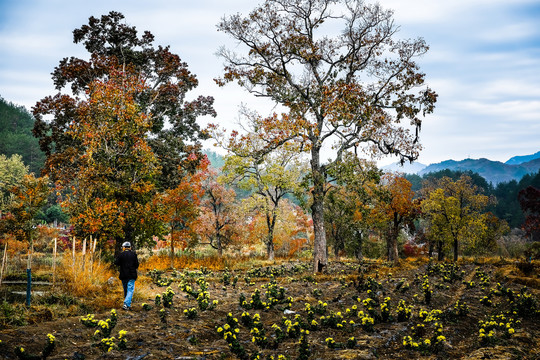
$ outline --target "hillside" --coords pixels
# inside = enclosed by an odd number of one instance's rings
[[[498,161],[494,161],[483,158],[481,159],[466,159],[461,161],[449,160],[427,166],[417,174],[421,176],[428,173],[440,171],[446,169],[457,171],[465,171],[469,170],[477,173],[483,177],[489,182],[496,184],[513,180],[519,181],[524,175],[538,172],[540,169],[540,159],[536,159],[527,162],[514,165],[506,164]]]
[[[0,153],[9,157],[14,154],[21,155],[24,163],[29,166],[29,171],[39,175],[45,160],[45,156],[39,147],[38,139],[33,136],[32,131],[34,124],[34,118],[25,108],[6,101],[0,95]]]

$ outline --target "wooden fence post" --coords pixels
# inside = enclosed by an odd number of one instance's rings
[[[74,242],[76,242],[75,237],[72,237],[72,250],[73,266],[75,263],[75,247],[76,243]]]
[[[5,265],[7,258],[7,245],[8,243],[6,238],[6,241],[3,254],[2,261],[1,269],[0,274],[0,286],[2,282]]]
[[[73,276],[75,279],[76,275],[76,251],[75,249],[76,245],[76,241],[75,237],[72,237],[72,262],[73,260],[72,266]]]
[[[54,238],[53,258],[53,286],[55,283],[55,278],[56,266],[57,248],[57,238]]]
[[[82,254],[82,270],[84,274],[85,267],[86,251],[86,246],[87,240],[85,237],[83,241]]]
[[[90,275],[94,274],[93,273],[93,256],[94,258],[93,249],[93,237],[91,234],[90,236],[89,250],[90,254],[90,265],[89,263],[90,269]]]
[[[33,243],[33,239],[31,239],[29,246],[27,262],[27,282],[26,299],[26,303],[27,307],[30,307],[31,301],[31,288],[32,278],[31,273],[32,257],[34,248]]]

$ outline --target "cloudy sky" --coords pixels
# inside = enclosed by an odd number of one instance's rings
[[[424,37],[431,50],[418,62],[427,76],[427,83],[440,95],[435,112],[425,119],[421,134],[424,147],[418,162],[428,164],[450,159],[487,158],[504,162],[513,156],[531,154],[540,150],[540,0],[455,0],[449,1],[419,0],[379,0],[380,5],[395,10],[394,18],[400,27],[399,37],[408,38]],[[50,73],[62,58],[70,56],[86,57],[83,47],[72,43],[72,30],[86,23],[91,15],[98,17],[112,10],[123,12],[128,23],[140,31],[149,30],[156,36],[155,44],[170,45],[173,52],[179,54],[201,82],[193,95],[212,95],[216,98],[217,122],[228,128],[233,127],[237,118],[238,106],[242,103],[265,112],[270,110],[269,105],[255,100],[242,90],[232,85],[220,89],[212,82],[222,72],[222,60],[215,55],[220,45],[235,46],[224,34],[216,31],[216,25],[224,14],[248,13],[258,2],[254,0],[155,0],[151,1],[125,0],[46,0],[0,0],[0,95],[6,100],[30,109],[38,100],[54,92]],[[382,163],[390,163],[393,159],[387,159]]]

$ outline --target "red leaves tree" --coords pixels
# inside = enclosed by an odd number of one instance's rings
[[[218,255],[222,256],[224,248],[238,240],[240,236],[240,230],[238,226],[240,222],[239,214],[235,200],[236,195],[234,190],[226,187],[217,181],[217,173],[213,170],[208,177],[203,181],[202,186],[204,193],[201,205],[201,210],[198,227],[198,232],[202,237],[207,239],[210,246],[218,251]]]
[[[169,189],[160,194],[156,198],[156,207],[158,210],[153,216],[162,216],[163,221],[169,223],[170,235],[170,246],[171,268],[175,267],[174,266],[175,247],[178,245],[185,249],[188,245],[188,239],[196,237],[197,228],[197,224],[202,196],[204,195],[205,191],[201,184],[207,175],[209,162],[206,158],[202,161],[198,161],[195,155],[193,155],[187,159],[193,162],[197,162],[197,173],[185,176],[179,184],[173,189]]]
[[[368,5],[361,1],[307,0],[280,1],[267,0],[246,16],[234,15],[224,18],[217,27],[245,46],[246,50],[242,55],[223,49],[219,53],[225,60],[225,75],[218,83],[236,82],[257,96],[267,97],[287,110],[287,114],[271,116],[260,121],[268,151],[290,141],[298,141],[310,156],[313,200],[311,208],[314,226],[314,271],[320,272],[327,267],[326,240],[324,225],[324,194],[327,167],[349,149],[363,149],[373,156],[384,154],[396,154],[403,161],[416,159],[420,148],[418,137],[422,115],[432,112],[437,95],[424,84],[424,74],[420,72],[414,59],[429,49],[423,40],[399,40],[394,38],[398,29],[394,22],[391,11],[384,10],[378,5]],[[336,155],[326,163],[320,158],[329,156],[325,149],[334,147]],[[332,37],[328,35],[329,29],[342,29],[338,34]]]
[[[306,243],[310,242],[310,234],[312,233],[308,215],[304,212],[302,208],[296,205],[287,199],[283,199],[276,210],[276,215],[274,227],[272,231],[272,245],[275,249],[275,254],[279,256],[292,256],[298,252]],[[247,226],[246,231],[242,231],[241,238],[242,246],[252,245],[254,248],[262,242],[267,245],[268,233],[268,218],[266,212],[255,208],[255,211],[250,211],[248,216],[251,220]]]

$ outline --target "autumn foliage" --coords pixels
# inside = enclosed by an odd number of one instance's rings
[[[402,161],[416,159],[420,150],[419,133],[423,116],[433,111],[437,96],[424,82],[425,75],[421,73],[415,59],[427,52],[428,47],[423,40],[399,40],[394,37],[398,29],[390,11],[360,1],[338,2],[328,0],[284,2],[267,0],[246,15],[237,14],[225,17],[217,27],[243,46],[238,53],[222,47],[219,53],[225,61],[223,77],[217,81],[221,86],[234,81],[254,95],[268,98],[285,109],[281,115],[260,116],[259,127],[265,129],[262,136],[267,152],[291,142],[297,144],[309,155],[312,203],[311,209],[314,226],[314,271],[319,272],[327,267],[326,234],[324,227],[324,194],[328,166],[341,160],[343,152],[363,150],[371,156],[390,154],[399,156]],[[337,155],[327,161],[324,146],[333,147]],[[331,37],[323,31],[329,26],[341,30]]]
[[[204,179],[202,185],[204,193],[200,209],[200,216],[197,224],[198,232],[206,243],[216,250],[220,256],[223,255],[223,250],[227,247],[239,241],[241,230],[244,225],[245,220],[241,218],[241,214],[238,210],[238,205],[235,201],[236,194],[234,190],[225,186],[218,181],[218,176],[216,170],[211,170],[209,176]]]
[[[346,252],[361,260],[363,242],[380,244],[388,261],[399,260],[398,242],[420,225],[431,245],[437,244],[440,256],[452,248],[455,260],[462,249],[492,246],[505,230],[504,223],[484,211],[490,200],[465,178],[455,182],[445,178],[425,189],[421,197],[414,193],[410,181],[398,174],[383,175],[374,162],[362,159],[394,154],[402,161],[415,161],[421,149],[419,133],[424,116],[432,112],[438,95],[427,85],[415,59],[429,51],[423,39],[398,40],[392,12],[360,1],[300,0],[294,2],[266,0],[247,15],[224,16],[217,28],[239,42],[238,53],[223,48],[218,52],[225,62],[223,76],[215,81],[221,86],[234,81],[255,95],[270,99],[281,112],[262,115],[244,108],[241,128],[228,133],[212,123],[202,132],[196,120],[203,115],[215,116],[212,97],[195,96],[188,100],[187,94],[199,84],[184,62],[167,47],[155,46],[152,33],[138,34],[135,28],[123,23],[124,15],[113,11],[74,30],[74,42],[83,45],[89,56],[84,60],[73,57],[62,59],[52,74],[58,94],[41,99],[32,110],[36,118],[34,132],[47,156],[45,171],[53,183],[56,197],[70,216],[71,234],[81,239],[92,236],[107,253],[117,252],[122,242],[131,241],[135,248],[152,248],[156,241],[169,250],[168,267],[185,266],[178,258],[207,246],[216,250],[219,258],[235,252],[242,256],[265,251],[269,260],[277,256],[291,256],[305,249],[312,250],[314,272],[324,271],[328,264],[328,243],[337,257]],[[47,178],[26,178],[13,194],[15,199],[9,212],[3,213],[2,231],[20,239],[29,237],[33,216],[46,199]],[[227,151],[222,170],[212,170],[199,142],[211,136]],[[526,229],[535,232],[533,192],[522,193],[521,201],[530,216]],[[410,237],[406,254],[416,254],[414,241]],[[328,36],[328,25],[341,30]]]
[[[155,199],[158,193],[176,188],[196,172],[202,157],[198,140],[206,137],[197,124],[197,116],[215,115],[212,98],[200,96],[191,101],[186,100],[186,94],[197,86],[197,80],[177,54],[171,53],[168,47],[153,46],[154,36],[146,30],[140,37],[135,28],[123,23],[124,15],[114,11],[100,18],[90,17],[88,24],[74,30],[74,42],[82,44],[89,54],[89,59],[85,60],[73,57],[62,59],[51,75],[59,94],[45,97],[34,106],[33,111],[36,120],[33,131],[40,140],[40,146],[47,156],[45,171],[54,182],[57,192],[70,215],[75,234],[82,238],[92,235],[100,239],[100,247],[105,248],[111,239],[116,252],[125,239],[140,247],[151,242],[154,235],[161,236],[168,231],[163,221],[170,222],[156,207],[160,201]]]
[[[209,163],[206,158],[199,162],[197,158],[194,154],[186,160],[197,163],[193,166],[198,170],[193,174],[188,173],[176,187],[165,191],[156,195],[154,199],[154,216],[158,216],[161,221],[169,224],[170,233],[169,237],[171,258],[171,267],[174,267],[174,259],[175,249],[179,248],[184,251],[187,248],[190,241],[197,238],[197,226],[199,220],[201,200],[205,193],[205,190],[202,185],[208,175],[208,167]]]
[[[25,244],[28,244],[28,249],[30,249],[34,238],[36,234],[36,223],[34,219],[37,213],[46,202],[50,191],[48,177],[37,178],[32,174],[23,176],[20,184],[11,188],[12,199],[8,207],[8,212],[0,214],[0,234],[8,234]]]
[[[148,144],[147,138],[152,124],[150,116],[141,112],[135,101],[136,94],[142,92],[145,85],[132,71],[122,71],[110,69],[108,81],[97,80],[90,83],[86,92],[87,99],[77,105],[78,120],[72,124],[66,134],[79,144],[79,151],[72,158],[79,165],[63,176],[64,181],[57,181],[57,190],[64,193],[63,205],[72,216],[71,221],[77,235],[84,237],[92,234],[101,239],[118,239],[115,243],[121,243],[123,239],[132,240],[141,235],[150,234],[157,229],[151,200],[156,192],[154,179],[159,173],[160,169],[157,158]]]
[[[413,221],[419,216],[420,210],[420,201],[415,199],[413,191],[411,189],[411,183],[403,177],[389,174],[382,178],[381,186],[375,190],[374,194],[376,198],[375,205],[371,212],[371,217],[375,225],[381,229],[386,239],[387,249],[387,256],[389,261],[398,261],[399,259],[397,242],[400,231],[407,227],[413,227]]]
[[[422,203],[422,210],[430,225],[430,237],[437,242],[437,249],[440,261],[443,257],[445,249],[451,247],[453,251],[453,260],[457,261],[459,254],[459,247],[467,243],[473,245],[481,240],[486,234],[489,215],[482,212],[492,199],[481,193],[480,189],[471,183],[470,177],[463,175],[459,180],[453,181],[447,177],[440,179]]]

